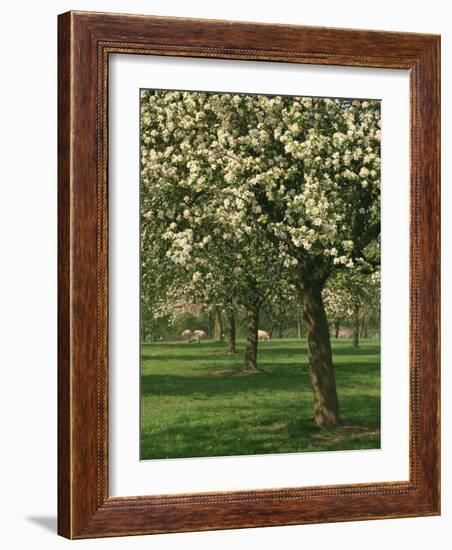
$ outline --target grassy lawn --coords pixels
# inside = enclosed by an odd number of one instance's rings
[[[342,339],[332,343],[340,407],[343,424],[335,429],[318,429],[312,423],[312,396],[307,359],[306,341],[294,339],[275,339],[269,342],[259,342],[258,358],[259,374],[244,376],[238,373],[243,360],[244,342],[238,341],[238,354],[226,355],[224,343],[205,341],[200,344],[168,343],[143,344],[142,348],[141,383],[141,459],[216,456],[380,448],[380,346],[378,342],[363,339],[358,350],[353,350],[350,339]]]

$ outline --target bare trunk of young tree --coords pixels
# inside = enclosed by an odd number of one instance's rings
[[[302,338],[301,317],[299,309],[297,312],[296,326],[296,330],[297,338],[301,339]]]
[[[212,312],[209,311],[208,316],[208,338],[210,339],[214,339],[215,335],[214,324],[214,320]]]
[[[361,320],[360,327],[360,334],[361,338],[367,339],[368,337],[368,332],[367,325],[364,318]]]
[[[247,339],[246,344],[244,365],[242,370],[245,372],[257,372],[257,360],[258,332],[258,328],[259,308],[254,305],[247,307]]]
[[[353,310],[353,348],[357,349],[358,347],[359,349],[359,332],[360,328],[359,311],[359,305],[355,303]]]
[[[231,309],[227,311],[228,323],[229,324],[228,331],[228,343],[227,352],[232,354],[236,353],[236,331],[235,316],[234,311]]]
[[[308,286],[303,286],[302,291],[304,315],[306,321],[311,380],[314,398],[314,421],[317,426],[334,426],[340,423],[338,400],[333,363],[329,329],[321,292],[323,287],[318,283],[314,283]]]
[[[339,321],[336,320],[335,323],[334,328],[335,326],[335,338],[338,339],[339,337],[340,326]]]
[[[269,327],[269,329],[267,331],[270,337],[270,339],[272,339],[274,331],[276,324],[273,322]]]
[[[282,339],[283,337],[283,327],[282,323],[279,323],[278,326],[278,338]]]
[[[223,338],[223,331],[222,327],[221,310],[218,308],[215,309],[214,326],[214,339],[220,342]]]

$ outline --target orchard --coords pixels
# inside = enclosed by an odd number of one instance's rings
[[[234,353],[237,330],[242,324],[246,340],[242,372],[258,372],[258,329],[265,328],[283,332],[289,324],[307,338],[310,376],[314,400],[314,423],[318,426],[337,426],[341,420],[331,342],[339,322],[354,328],[356,346],[363,327],[379,326],[380,208],[380,105],[379,101],[146,90],[141,94],[141,274],[142,332],[163,337],[181,317],[203,318],[210,338],[217,324],[216,338],[223,338],[222,322],[228,326],[228,351]]]

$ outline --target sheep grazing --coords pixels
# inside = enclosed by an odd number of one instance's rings
[[[207,333],[205,331],[201,330],[196,330],[192,332],[191,330],[187,329],[181,333],[182,338],[187,342],[190,343],[197,342],[195,343],[200,343],[201,340],[207,337]]]
[[[192,331],[187,329],[181,333],[181,337],[188,342],[189,342],[194,333],[190,332]]]
[[[260,340],[270,340],[270,336],[268,332],[263,330],[258,330],[258,334],[257,332],[258,338]]]

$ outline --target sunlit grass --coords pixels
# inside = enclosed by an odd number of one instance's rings
[[[243,359],[244,341],[238,341],[238,353],[234,355],[225,354],[225,343],[205,341],[200,344],[166,343],[144,344],[142,348],[141,385],[141,459],[215,456],[380,448],[380,346],[378,342],[363,339],[358,350],[353,349],[350,340],[333,341],[334,359],[338,392],[343,423],[336,429],[318,429],[313,424],[312,395],[307,358],[306,341],[297,339],[275,339],[269,342],[260,342],[258,356],[259,374],[244,376],[239,372]]]

